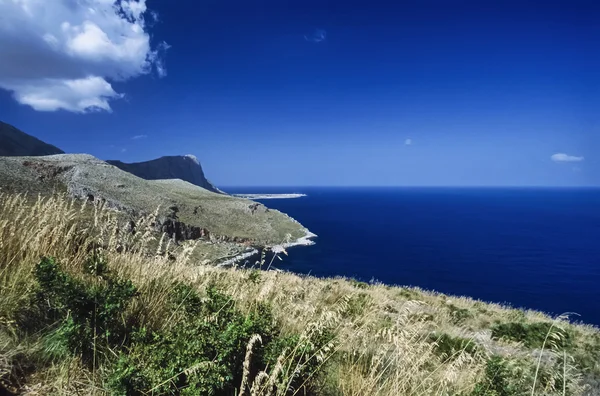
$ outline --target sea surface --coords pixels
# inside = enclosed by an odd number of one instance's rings
[[[292,199],[271,199],[262,201],[266,206],[286,212],[319,236],[314,247],[293,247],[278,268],[301,273],[327,277],[341,275],[365,281],[375,280],[389,284],[416,286],[449,294],[470,296],[477,299],[544,311],[551,314],[574,312],[573,320],[600,325],[600,189],[401,188],[262,188],[227,188],[230,193],[306,193],[307,197]]]

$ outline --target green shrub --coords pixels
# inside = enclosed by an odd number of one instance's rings
[[[529,389],[523,382],[523,378],[516,378],[506,360],[498,356],[493,356],[487,363],[484,377],[476,386],[471,395],[474,396],[511,396],[528,394]]]
[[[353,318],[361,316],[369,305],[371,303],[372,299],[368,294],[364,293],[360,293],[352,296],[348,301],[348,305],[345,311],[345,315]]]
[[[255,284],[256,284],[260,283],[261,279],[261,270],[255,269],[250,271],[248,277],[249,281]]]
[[[550,331],[552,336],[548,336],[548,340],[545,347],[551,349],[555,349],[572,346],[572,335],[567,331],[556,326],[552,327],[552,323],[546,322],[532,323],[530,324],[518,322],[510,322],[508,323],[502,323],[492,326],[492,338],[497,339],[504,339],[523,343],[527,348],[541,348]]]
[[[438,356],[442,357],[443,360],[453,360],[462,353],[466,353],[474,355],[478,352],[478,348],[474,341],[460,337],[454,337],[446,333],[438,334],[434,333],[430,335],[429,340],[436,343],[435,352]]]
[[[120,345],[127,341],[128,326],[122,315],[131,300],[136,294],[136,289],[130,281],[123,281],[112,277],[106,270],[104,265],[93,265],[93,261],[88,261],[89,267],[93,272],[88,282],[76,279],[61,269],[54,259],[44,257],[35,267],[35,277],[39,285],[37,296],[37,303],[47,323],[55,324],[54,328],[46,337],[46,349],[50,357],[55,358],[61,357],[67,352],[81,355],[85,361],[91,361],[93,355],[107,346]]]
[[[467,309],[457,307],[451,304],[447,305],[447,306],[450,312],[450,314],[452,318],[452,322],[457,325],[461,324],[468,319],[474,318],[474,314],[470,311]]]
[[[175,287],[171,299],[172,308],[181,310],[185,315],[163,331],[144,331],[136,335],[134,344],[128,352],[121,355],[107,383],[113,393],[118,394],[136,395],[151,390],[159,394],[233,394],[235,387],[240,385],[247,343],[254,334],[260,335],[263,344],[269,349],[278,332],[269,306],[259,304],[249,315],[244,315],[236,309],[230,297],[220,293],[214,288],[207,289],[207,298],[202,298],[189,286],[179,284]],[[262,348],[254,348],[251,369],[253,374],[265,368],[267,361],[272,362],[272,357],[265,358]]]
[[[349,282],[351,285],[357,288],[362,289],[367,289],[369,286],[369,284],[365,282],[359,281],[354,279],[350,279]]]

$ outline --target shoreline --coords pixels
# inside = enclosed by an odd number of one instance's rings
[[[318,237],[318,236],[307,229],[305,231],[305,235],[295,240],[296,241],[262,247],[275,254],[282,254],[287,248],[299,246],[312,246],[316,244],[312,239]],[[260,254],[260,249],[253,248],[244,252],[215,265],[217,267],[227,267],[235,265],[244,260]]]
[[[245,259],[247,259],[260,253],[257,249],[253,248],[252,249],[235,256],[215,265],[217,267],[225,267],[232,266]]]
[[[270,251],[276,254],[281,253],[286,249],[291,247],[300,246],[312,246],[316,244],[312,239],[318,237],[317,235],[306,229],[306,234],[292,242],[288,242],[271,246]]]
[[[297,198],[306,197],[306,194],[296,193],[292,193],[288,194],[230,194],[235,197],[253,200],[276,199],[293,199]]]

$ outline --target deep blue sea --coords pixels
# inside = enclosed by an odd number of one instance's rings
[[[553,314],[576,312],[582,316],[572,318],[600,326],[600,189],[404,188],[258,188],[226,188],[231,193],[304,193],[309,195],[303,198],[261,200],[266,206],[286,212],[318,235],[315,246],[292,248],[279,267],[291,271],[319,276],[346,276],[368,281],[374,279],[388,284],[411,285],[444,293],[469,296],[478,299],[540,310]]]

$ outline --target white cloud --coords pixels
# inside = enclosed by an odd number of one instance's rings
[[[136,135],[131,138],[132,140],[136,140],[143,139],[147,138],[148,136],[144,134],[140,135]]]
[[[408,145],[412,145],[413,141],[412,143],[412,139],[409,138],[405,140],[404,144],[408,146]]]
[[[551,156],[551,160],[558,163],[567,162],[580,162],[584,161],[584,157],[580,156],[576,156],[568,155],[564,153],[558,153]]]
[[[0,0],[0,88],[11,91],[17,101],[40,111],[53,111],[61,109],[76,112],[99,110],[110,111],[110,101],[124,96],[115,91],[109,81],[122,81],[155,71],[161,76],[166,74],[161,55],[168,49],[166,42],[151,46],[148,30],[144,17],[147,11],[146,0],[52,0]]]

